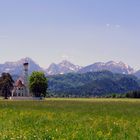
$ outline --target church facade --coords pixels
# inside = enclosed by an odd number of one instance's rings
[[[14,87],[13,91],[12,92],[12,96],[26,96],[26,88],[22,81],[19,79],[18,79],[15,84]]]

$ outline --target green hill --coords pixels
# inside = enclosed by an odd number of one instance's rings
[[[140,89],[139,83],[138,79],[134,76],[133,75],[115,74],[111,72],[107,71],[101,71],[99,72],[90,72],[82,74],[70,73],[69,74],[52,76],[48,77],[49,81],[49,93],[56,96],[72,96],[83,97],[98,96],[102,96],[107,94],[116,93],[125,93],[129,91],[138,90]]]

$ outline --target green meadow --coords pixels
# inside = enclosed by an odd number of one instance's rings
[[[0,140],[60,140],[140,140],[140,100],[130,99],[63,99],[59,99],[53,98],[55,99],[47,99],[43,101],[12,101],[0,100]]]

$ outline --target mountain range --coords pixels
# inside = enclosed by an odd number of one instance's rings
[[[140,78],[140,69],[139,71],[135,71],[133,68],[126,64],[122,62],[118,62],[110,61],[105,63],[101,62],[94,63],[90,65],[82,67],[83,66],[76,65],[66,60],[64,60],[61,62],[57,64],[56,63],[52,63],[48,68],[44,68],[40,67],[37,63],[30,58],[23,58],[15,62],[5,62],[4,64],[0,64],[0,73],[4,72],[8,72],[12,75],[21,75],[23,72],[23,66],[22,66],[25,61],[28,61],[29,63],[29,74],[31,74],[33,70],[34,71],[41,71],[45,72],[46,75],[54,75],[70,73],[81,73],[94,72],[106,70],[110,71],[114,73],[127,74],[132,74]]]

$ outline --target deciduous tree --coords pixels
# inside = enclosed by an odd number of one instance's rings
[[[30,77],[29,80],[29,86],[30,90],[33,94],[35,97],[41,97],[41,96],[45,97],[47,92],[48,85],[47,78],[46,78],[44,73],[42,72],[33,72]]]

